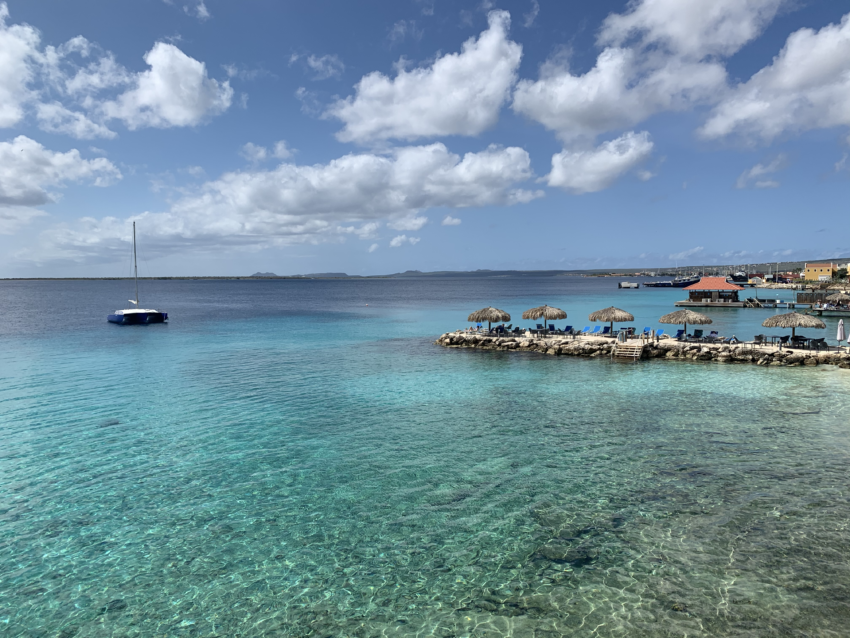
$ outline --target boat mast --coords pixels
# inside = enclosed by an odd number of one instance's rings
[[[133,223],[133,238],[134,260],[134,274],[136,298],[136,307],[138,308],[139,299],[138,290],[137,268],[136,249],[136,243],[135,220]]]

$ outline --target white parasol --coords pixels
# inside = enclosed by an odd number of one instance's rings
[[[840,319],[838,325],[837,334],[836,338],[839,344],[846,339],[845,332],[844,323],[843,319]]]

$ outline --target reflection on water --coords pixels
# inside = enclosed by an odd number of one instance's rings
[[[271,318],[240,332],[135,333],[125,352],[77,338],[21,342],[6,351],[0,373],[0,627],[4,636],[150,636],[685,636],[841,635],[847,633],[850,542],[848,493],[847,372],[832,368],[784,369],[657,361],[635,364],[439,348],[424,338],[344,338],[320,347]]]

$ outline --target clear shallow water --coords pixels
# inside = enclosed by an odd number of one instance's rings
[[[572,317],[612,304],[631,310],[640,326],[667,312],[681,291],[614,291],[615,280],[384,281],[351,282],[155,282],[143,291],[174,318],[169,326],[121,327],[106,324],[104,316],[125,298],[125,282],[0,284],[3,315],[0,343],[0,634],[14,636],[689,636],[844,635],[849,618],[848,374],[835,368],[785,369],[658,361],[634,365],[595,360],[442,349],[430,343],[440,332],[463,325],[466,313],[490,302],[515,314],[545,301],[566,308]],[[725,311],[717,321],[735,330],[758,332],[761,311]],[[48,312],[58,306],[66,310],[60,324]]]

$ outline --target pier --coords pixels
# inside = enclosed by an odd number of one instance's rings
[[[537,353],[555,356],[612,357],[625,346],[636,346],[639,350],[636,358],[632,348],[630,356],[633,360],[646,359],[686,360],[719,363],[743,363],[774,366],[804,366],[835,365],[844,369],[850,369],[850,353],[845,349],[820,351],[800,350],[746,342],[735,344],[723,344],[682,341],[668,338],[656,341],[641,339],[620,343],[611,338],[581,336],[577,337],[493,336],[469,333],[460,331],[443,334],[436,340],[435,344],[449,348],[468,348],[523,353]]]

